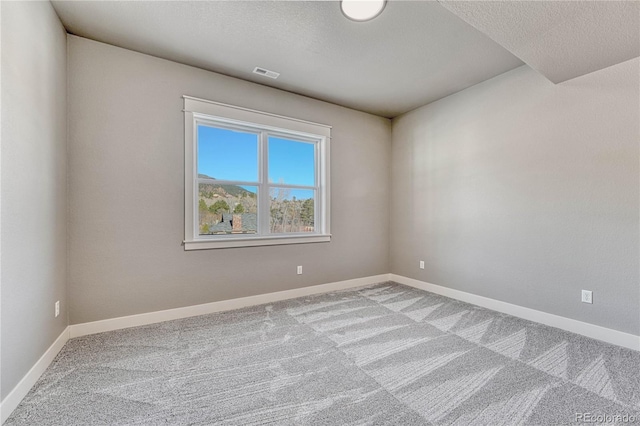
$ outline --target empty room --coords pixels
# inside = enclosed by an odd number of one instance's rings
[[[544,425],[640,424],[640,1],[62,1],[46,1],[0,1],[0,299],[0,424],[5,426],[126,425]]]

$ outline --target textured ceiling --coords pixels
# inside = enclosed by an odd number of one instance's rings
[[[392,117],[461,90],[521,65],[521,61],[499,45],[436,2],[389,2],[381,15],[372,21],[359,23],[348,20],[341,14],[339,2],[180,2],[54,1],[53,5],[68,31],[77,35],[129,49],[271,86],[387,117]],[[251,73],[256,66],[279,72],[280,76],[276,81]]]
[[[640,2],[636,1],[442,1],[442,5],[487,35],[554,83],[558,83],[640,56]]]

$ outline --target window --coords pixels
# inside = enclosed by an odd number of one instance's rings
[[[323,125],[251,110],[185,96],[185,250],[301,243],[330,242],[329,221],[329,180],[328,171],[330,127]]]

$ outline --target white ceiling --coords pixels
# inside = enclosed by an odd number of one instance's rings
[[[640,2],[635,1],[450,1],[444,0],[441,4],[487,35],[553,82],[558,83],[640,56]]]
[[[381,15],[372,21],[361,23],[350,21],[342,15],[338,2],[230,2],[54,1],[53,5],[68,31],[73,34],[163,58],[271,86],[387,117],[392,117],[461,90],[521,65],[521,61],[499,45],[436,2],[389,2]],[[277,81],[251,73],[256,66],[279,72]]]
[[[557,83],[640,56],[640,1],[520,1],[390,1],[380,16],[369,22],[354,22],[342,16],[339,3],[334,1],[54,1],[53,6],[70,33],[140,52],[301,94],[386,117],[393,117],[476,84],[526,63],[552,81]],[[256,66],[279,72],[281,77],[275,80],[251,73]]]

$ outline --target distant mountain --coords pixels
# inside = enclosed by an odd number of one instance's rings
[[[236,197],[241,197],[245,196],[254,197],[257,195],[256,194],[241,187],[236,185],[212,184],[202,184],[200,188],[199,192],[205,192],[213,194],[217,193],[218,194],[223,195],[227,194]],[[198,174],[198,178],[215,180],[217,179],[204,174]]]

